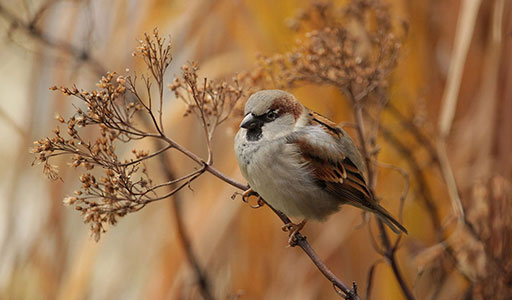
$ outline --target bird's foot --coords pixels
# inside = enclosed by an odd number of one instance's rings
[[[296,235],[300,232],[299,231],[303,229],[307,221],[303,219],[303,221],[297,224],[290,222],[282,226],[282,230],[289,233],[288,245],[289,247],[293,247],[297,245],[297,243],[298,239]]]
[[[243,192],[242,195],[242,200],[246,203],[247,203],[253,208],[258,208],[264,205],[264,202],[260,195],[251,188],[249,188],[249,189]],[[257,201],[255,205],[251,204],[250,205],[249,199],[251,196],[255,196],[257,197]]]

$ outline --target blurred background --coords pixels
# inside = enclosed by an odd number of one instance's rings
[[[200,75],[221,79],[254,67],[257,56],[291,51],[300,34],[290,30],[287,21],[312,1],[197,0],[193,1],[127,0],[0,0],[0,137],[0,283],[0,299],[201,299],[197,281],[176,231],[176,221],[170,199],[154,203],[123,218],[95,243],[78,213],[62,204],[62,199],[79,186],[77,174],[64,159],[58,160],[61,180],[51,182],[42,173],[29,150],[33,141],[50,135],[56,124],[55,112],[68,116],[73,112],[73,99],[48,90],[52,85],[91,89],[107,70],[122,73],[127,69],[145,71],[140,61],[131,56],[140,38],[157,26],[162,36],[171,36],[174,59],[166,76],[168,85],[183,65],[192,59],[201,63]],[[408,174],[409,185],[395,169],[380,168],[378,187],[384,206],[398,217],[401,193],[408,184],[402,220],[410,234],[402,238],[397,254],[399,267],[416,299],[510,299],[512,261],[510,255],[512,221],[507,212],[511,212],[512,138],[512,7],[511,0],[458,0],[426,1],[387,0],[394,22],[404,22],[408,30],[395,71],[391,77],[388,97],[394,107],[383,110],[379,161],[402,168]],[[331,286],[300,249],[286,248],[287,235],[281,231],[279,219],[267,208],[253,209],[238,199],[230,199],[236,189],[207,174],[178,194],[184,226],[197,260],[206,275],[211,293],[217,299],[340,299]],[[375,228],[375,221],[366,222],[359,210],[347,207],[324,223],[310,222],[303,232],[323,260],[345,282],[357,281],[362,298],[371,280],[372,299],[405,299],[388,263],[374,249],[368,227]],[[351,106],[335,88],[307,85],[291,90],[305,105],[336,121],[353,121]],[[186,107],[166,90],[166,133],[202,156],[206,154],[199,127],[192,117],[182,118]],[[232,140],[237,127],[236,120],[218,129],[214,142],[215,166],[226,174],[243,182],[234,155]],[[436,146],[441,134],[439,122],[447,99],[455,99],[453,121],[445,137],[447,157],[439,157]],[[454,195],[461,198],[471,230],[454,228],[451,200]],[[179,155],[170,155],[178,171],[187,165]],[[440,161],[447,161],[454,177],[447,177]],[[349,1],[337,1],[336,5],[344,6]],[[161,175],[155,167],[154,178]]]

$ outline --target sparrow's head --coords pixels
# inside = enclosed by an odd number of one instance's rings
[[[262,138],[271,139],[287,134],[293,131],[297,122],[300,118],[305,110],[303,106],[292,94],[279,90],[262,90],[251,95],[245,106],[245,116],[239,127],[247,129],[247,139],[250,141],[256,141]]]

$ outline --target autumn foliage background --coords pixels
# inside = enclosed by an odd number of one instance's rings
[[[180,213],[199,262],[207,275],[213,295],[220,299],[337,299],[337,294],[302,251],[286,247],[287,235],[280,230],[281,222],[268,208],[252,209],[238,198],[230,199],[236,189],[206,173],[174,198],[157,202],[123,218],[96,243],[76,212],[62,205],[62,200],[78,187],[77,172],[59,159],[61,181],[48,181],[41,173],[41,168],[33,167],[32,141],[49,135],[56,125],[55,112],[68,116],[74,111],[73,100],[48,88],[57,85],[92,89],[106,71],[145,70],[141,61],[131,56],[139,38],[157,26],[162,36],[171,35],[173,60],[166,75],[168,85],[188,61],[199,61],[201,76],[223,79],[254,68],[259,57],[291,51],[304,32],[291,30],[292,18],[310,5],[311,1],[206,1],[78,1],[1,1],[0,5],[1,69],[0,135],[3,141],[0,150],[0,298],[12,299],[199,299],[198,285],[178,239],[171,201],[180,201]],[[394,24],[401,24],[404,34],[396,68],[391,74],[387,96],[392,106],[382,110],[379,142],[379,172],[377,189],[385,207],[398,216],[401,196],[407,185],[409,189],[403,208],[403,223],[410,233],[399,242],[398,263],[408,285],[418,299],[510,299],[512,260],[507,253],[512,245],[512,221],[507,212],[512,212],[512,84],[512,3],[506,0],[428,1],[387,0]],[[325,263],[345,282],[357,281],[363,299],[372,274],[372,299],[400,299],[404,296],[384,258],[375,251],[369,228],[377,229],[374,221],[367,221],[357,209],[347,207],[324,223],[310,223],[303,232]],[[166,133],[196,153],[206,156],[201,126],[193,117],[183,117],[187,107],[166,89],[164,110]],[[336,88],[305,83],[291,90],[307,106],[338,122],[354,122],[349,100]],[[218,128],[213,145],[216,168],[243,182],[233,153],[233,137],[238,125],[236,118]],[[446,137],[442,136],[443,106],[449,97],[456,98],[455,115]],[[470,228],[457,227],[452,205],[454,193],[461,198]],[[168,156],[176,170],[190,168],[191,164],[175,153]],[[455,182],[449,181],[443,160],[448,161]],[[445,141],[447,157],[440,157],[438,143]],[[154,165],[155,180],[165,175]],[[154,145],[147,143],[136,147],[151,149]],[[457,79],[457,61],[460,72],[460,85]],[[464,32],[456,31],[458,20]],[[349,1],[335,1],[340,7]],[[404,183],[403,169],[410,183]]]

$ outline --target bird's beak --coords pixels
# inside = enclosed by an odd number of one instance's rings
[[[241,128],[250,129],[251,129],[255,128],[259,126],[260,120],[257,118],[251,113],[250,113],[245,116],[240,125]]]

